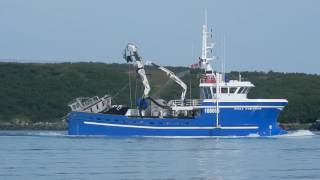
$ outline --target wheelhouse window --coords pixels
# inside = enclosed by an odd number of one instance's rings
[[[231,87],[230,89],[229,87],[229,92],[230,94],[234,94],[236,92],[237,88],[235,87]]]
[[[237,92],[237,94],[241,94],[242,90],[243,92],[244,87],[240,87]]]
[[[247,87],[245,92],[244,93],[244,94],[248,94],[251,88],[249,87]]]
[[[223,88],[225,87],[221,88],[221,93],[226,94],[228,93],[228,88]]]
[[[249,92],[250,88],[251,87],[240,87],[238,91],[236,92],[239,94],[247,94]]]
[[[242,91],[239,93],[244,94],[245,94],[246,90],[247,92],[247,87],[244,87]]]

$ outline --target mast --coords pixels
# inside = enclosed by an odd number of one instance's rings
[[[202,68],[204,68],[206,73],[211,74],[213,73],[213,69],[209,61],[213,60],[214,59],[213,57],[209,57],[209,51],[207,50],[211,50],[213,49],[213,45],[211,42],[209,45],[208,40],[208,36],[209,34],[207,24],[207,12],[205,9],[205,23],[202,27],[202,51],[201,60],[200,58]]]
[[[201,63],[202,68],[206,69],[205,70],[205,74],[207,75],[211,75],[216,79],[215,84],[216,90],[215,94],[216,94],[215,98],[216,102],[216,120],[215,127],[218,128],[220,127],[219,122],[219,104],[218,95],[220,92],[220,88],[218,84],[220,81],[220,76],[218,76],[218,74],[213,73],[213,69],[210,63],[210,61],[214,60],[215,59],[214,56],[213,57],[211,52],[210,55],[208,50],[212,51],[214,44],[212,43],[209,44],[208,41],[208,36],[209,34],[207,24],[207,12],[205,9],[205,23],[202,27],[202,53],[200,61]],[[212,55],[211,56],[211,57],[208,56]]]

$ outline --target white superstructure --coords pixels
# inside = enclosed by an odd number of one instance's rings
[[[222,100],[226,99],[235,99],[233,100],[242,99],[246,99],[250,89],[255,86],[251,82],[247,81],[242,81],[239,76],[239,80],[235,80],[227,81],[225,79],[225,75],[222,73],[214,72],[211,63],[217,59],[213,56],[212,52],[214,47],[214,43],[209,42],[209,35],[212,35],[208,32],[207,19],[205,17],[205,23],[202,27],[202,54],[200,59],[199,57],[199,62],[200,68],[204,69],[205,72],[200,79],[200,99],[218,99]]]

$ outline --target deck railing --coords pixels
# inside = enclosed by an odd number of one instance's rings
[[[200,106],[202,101],[203,100],[197,99],[188,99],[184,101],[180,100],[173,100],[169,103],[172,103],[172,106]]]

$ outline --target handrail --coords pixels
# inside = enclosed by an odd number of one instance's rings
[[[188,99],[184,101],[180,100],[171,100],[170,103],[172,106],[200,106],[202,101],[203,100],[197,99]]]

